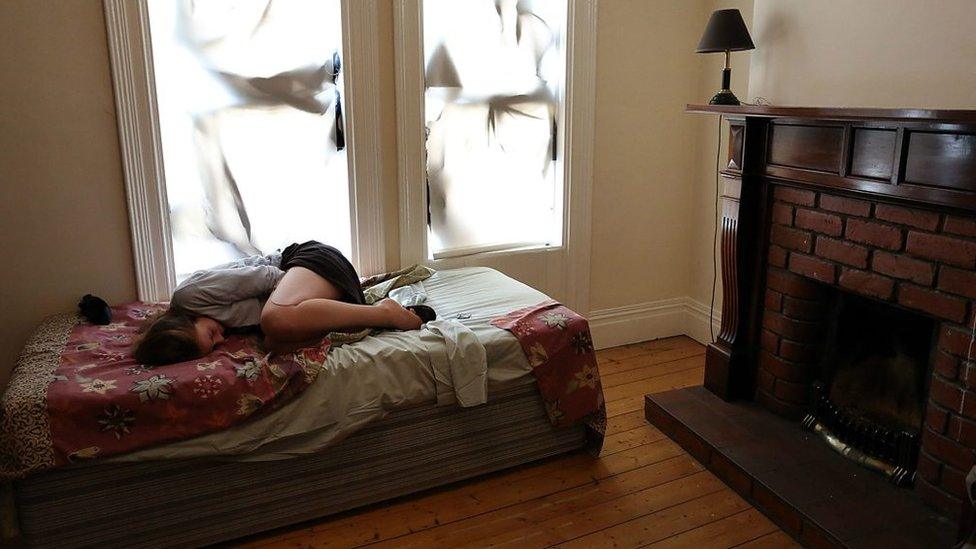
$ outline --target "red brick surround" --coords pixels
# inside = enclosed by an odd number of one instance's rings
[[[774,195],[756,398],[769,410],[788,417],[798,417],[805,411],[812,377],[816,374],[827,321],[827,298],[834,287],[921,312],[938,320],[938,344],[932,355],[932,374],[916,488],[928,502],[958,517],[965,494],[964,476],[976,461],[976,363],[968,360],[976,311],[976,220],[908,207],[889,205],[788,187],[777,186]]]

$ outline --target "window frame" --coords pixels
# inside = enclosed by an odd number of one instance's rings
[[[563,230],[561,246],[512,246],[503,250],[493,249],[466,255],[467,260],[477,261],[478,256],[491,257],[537,252],[549,254],[564,252],[567,262],[562,274],[571,306],[585,315],[589,308],[591,214],[596,68],[596,45],[598,0],[566,0],[568,4],[566,46],[565,89],[557,119],[558,129],[557,155],[562,160],[563,196]],[[400,202],[400,264],[424,263],[436,267],[441,259],[430,259],[427,237],[426,157],[424,111],[424,57],[422,0],[394,0],[397,111],[398,179]]]
[[[129,215],[138,298],[147,301],[167,301],[176,285],[168,204],[157,107],[147,0],[103,0],[116,106],[123,170]],[[344,103],[350,186],[349,192],[353,263],[364,276],[385,271],[384,216],[382,205],[382,173],[379,81],[378,0],[341,0],[343,39]]]

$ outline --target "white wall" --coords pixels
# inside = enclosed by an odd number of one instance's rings
[[[690,236],[686,226],[694,174],[697,119],[683,113],[685,104],[698,94],[700,58],[693,52],[703,25],[703,2],[675,2],[671,0],[613,0],[600,2],[592,220],[591,309],[598,310],[686,295]]]
[[[976,104],[976,0],[755,0],[753,35],[758,48],[751,57],[750,94],[762,96],[777,105],[848,107],[911,107],[972,109]]]

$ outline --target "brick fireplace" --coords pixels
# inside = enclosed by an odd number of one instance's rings
[[[824,337],[830,317],[829,296],[833,288],[922,313],[936,320],[935,344],[930,356],[931,374],[928,385],[916,490],[929,502],[948,514],[959,515],[965,494],[964,479],[975,458],[976,437],[976,374],[968,375],[975,366],[969,359],[976,295],[976,220],[911,207],[899,206],[776,185],[773,195],[756,386],[756,401],[772,412],[794,419],[801,417],[809,408],[810,389],[824,352]]]
[[[719,171],[721,279],[723,293],[721,329],[706,351],[704,386],[646,395],[645,416],[790,534],[809,545],[944,547],[973,532],[973,511],[966,496],[965,477],[976,461],[976,351],[972,336],[976,322],[976,111],[953,111],[735,106],[688,106],[689,112],[721,114],[730,125],[726,163]]]

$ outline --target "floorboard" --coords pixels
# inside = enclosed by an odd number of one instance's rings
[[[754,549],[792,547],[798,545],[643,418],[643,394],[702,384],[705,348],[687,337],[676,337],[597,351],[608,411],[608,432],[602,456],[595,460],[583,453],[575,453],[420,494],[239,542],[237,546],[257,548],[392,547],[476,547],[495,546],[530,547],[738,547]]]

